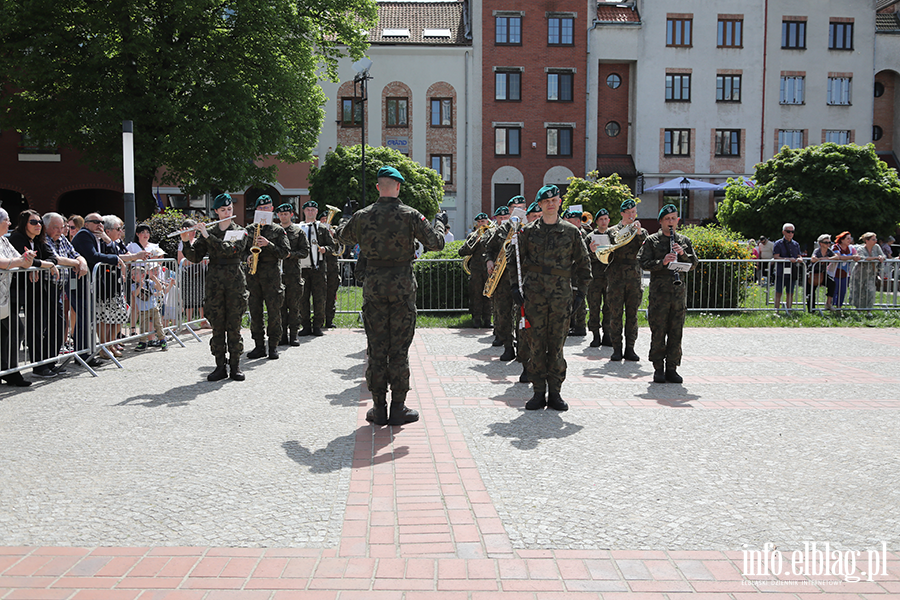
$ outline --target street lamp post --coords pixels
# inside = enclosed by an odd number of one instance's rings
[[[365,152],[366,136],[365,103],[367,100],[367,81],[373,78],[369,75],[369,71],[372,65],[372,61],[366,57],[356,62],[352,65],[357,74],[354,78],[354,98],[356,95],[357,86],[360,86],[361,94],[360,101],[361,107],[360,111],[361,115],[361,129],[362,133],[361,140],[362,175],[361,179],[362,183],[362,201],[361,208],[366,206],[366,165]]]
[[[124,213],[125,239],[130,240],[134,238],[136,216],[135,203],[134,164],[133,133],[133,122],[130,120],[124,120],[122,126],[123,151],[124,203]]]
[[[680,181],[679,185],[681,193],[679,205],[679,217],[683,219],[685,218],[683,212],[683,201],[689,192],[690,186],[690,181],[685,177]]]

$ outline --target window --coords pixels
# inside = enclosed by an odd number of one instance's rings
[[[667,46],[686,47],[692,46],[692,39],[691,35],[692,23],[692,19],[676,18],[669,18],[667,21],[667,34],[666,42]]]
[[[827,105],[850,105],[851,78],[845,77],[828,77]]]
[[[789,49],[806,49],[806,21],[783,21],[782,26],[782,48]]]
[[[717,75],[716,82],[716,102],[741,102],[741,75]]]
[[[622,81],[620,75],[613,73],[608,76],[606,80],[606,85],[612,89],[616,89],[620,86]]]
[[[521,72],[495,72],[495,99],[502,101],[521,101]]]
[[[355,98],[342,98],[342,113],[341,122],[342,126],[359,126],[362,124],[363,106],[361,99]]]
[[[742,20],[738,19],[721,19],[718,21],[717,42],[718,47],[742,48]]]
[[[614,121],[611,121],[606,124],[605,129],[606,134],[610,137],[617,137],[621,131],[621,127],[619,123]]]
[[[672,129],[664,131],[664,154],[668,156],[690,156],[690,129]]]
[[[452,184],[452,155],[431,155],[431,168],[440,174],[445,184]]]
[[[39,139],[26,131],[20,132],[20,140],[18,150],[18,154],[59,154],[58,144],[54,140],[49,140]]]
[[[548,20],[548,45],[574,45],[574,18],[570,17],[550,17]]]
[[[497,16],[495,22],[495,44],[500,45],[521,45],[521,22],[522,20],[520,16]]]
[[[568,102],[573,100],[573,73],[548,73],[547,78],[547,97],[548,101],[555,101]]]
[[[547,129],[547,156],[572,156],[573,152],[572,145],[573,129],[564,127],[551,127]]]
[[[517,127],[497,127],[495,130],[495,155],[500,156],[520,156],[521,152],[520,147],[520,139],[521,129]]]
[[[803,138],[803,130],[779,130],[778,136],[778,144],[779,152],[782,147],[787,146],[792,149],[799,149],[804,147]]]
[[[804,104],[804,99],[805,77],[801,76],[782,76],[780,86],[780,104]]]
[[[666,74],[666,90],[665,97],[666,101],[681,101],[690,102],[691,74]]]
[[[431,98],[431,127],[452,127],[452,99],[446,98]]]
[[[740,130],[716,130],[715,155],[726,157],[736,157],[740,156]]]
[[[850,130],[825,130],[825,142],[829,142],[842,145],[850,143]]]
[[[883,136],[883,128],[877,125],[873,125],[873,130],[872,137],[873,141],[879,141]]]
[[[388,127],[408,127],[408,98],[387,98],[386,105],[387,117],[386,121]]]
[[[853,23],[845,23],[831,22],[829,26],[829,49],[844,50],[853,50]]]

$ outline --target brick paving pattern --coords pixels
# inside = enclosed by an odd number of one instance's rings
[[[607,348],[591,349],[586,338],[567,341],[568,379],[562,390],[572,409],[565,413],[523,411],[530,388],[517,382],[519,365],[501,362],[483,330],[421,330],[413,343],[411,404],[422,412],[422,421],[400,428],[373,428],[365,422],[364,337],[360,331],[334,331],[285,351],[279,361],[249,361],[246,382],[206,383],[210,362],[206,343],[189,342],[164,354],[137,354],[91,378],[70,366],[71,375],[20,391],[4,386],[0,394],[0,599],[125,599],[532,600],[695,597],[722,599],[900,598],[900,502],[898,369],[900,331],[878,329],[692,329],[685,335],[684,385],[653,385],[648,362],[609,364]],[[747,551],[768,548],[767,564],[780,555],[789,570],[793,550],[804,551],[804,541],[856,558],[857,581],[844,581],[850,562],[839,563],[826,574],[746,574]],[[650,333],[642,329],[637,350],[645,358]],[[886,543],[887,564],[870,562],[880,557]]]

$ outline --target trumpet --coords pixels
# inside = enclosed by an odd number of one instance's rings
[[[194,227],[191,227],[179,230],[167,234],[166,238],[172,238],[191,231],[195,231]],[[207,229],[211,226],[222,222],[229,221],[235,217],[235,214],[230,217],[211,222],[205,223]]]
[[[598,247],[594,255],[604,264],[609,264],[612,258],[611,254],[617,249],[626,245],[639,233],[640,229],[637,225],[637,222],[633,222],[614,233],[613,245]]]
[[[261,222],[257,224],[254,240],[254,245],[250,249],[251,255],[249,265],[249,273],[252,275],[256,273],[258,267],[259,257],[262,249],[257,245],[255,240],[260,236]]]
[[[466,246],[473,250],[487,230],[493,228],[493,222],[490,222],[486,225],[480,226],[477,231],[477,235],[472,243],[470,244],[466,240]],[[473,255],[467,255],[462,262],[462,268],[466,274],[471,275],[471,271],[469,265]]]
[[[586,211],[583,211],[582,216],[582,223],[586,225],[591,225],[593,221],[593,216],[590,212]]]

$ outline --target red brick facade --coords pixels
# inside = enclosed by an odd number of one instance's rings
[[[401,82],[395,81],[386,85],[381,91],[382,105],[381,126],[382,132],[381,145],[391,147],[402,152],[408,156],[412,156],[413,148],[413,135],[414,121],[412,117],[415,100],[409,87]],[[407,103],[407,124],[403,126],[388,126],[388,99],[405,99]],[[405,147],[401,143],[405,141]]]
[[[337,143],[342,146],[352,146],[360,143],[362,134],[361,127],[352,125],[346,126],[341,123],[343,114],[342,103],[344,98],[351,98],[356,96],[359,91],[354,89],[354,81],[349,81],[341,84],[338,91],[337,97],[335,100],[336,104],[337,124],[336,122],[337,134]],[[368,101],[363,104],[364,120],[367,124],[369,121],[369,103]]]
[[[626,63],[600,63],[597,84],[598,110],[597,154],[628,154],[629,118],[630,65]],[[607,132],[607,126],[611,123],[619,124],[620,130],[617,136],[610,136]],[[610,76],[618,76],[620,83],[617,88],[613,88],[607,83]]]
[[[874,99],[874,115],[873,124],[881,128],[883,132],[882,138],[874,142],[876,151],[883,152],[893,151],[894,105],[898,73],[891,71],[882,71],[876,75],[875,82],[884,86],[884,93]]]

